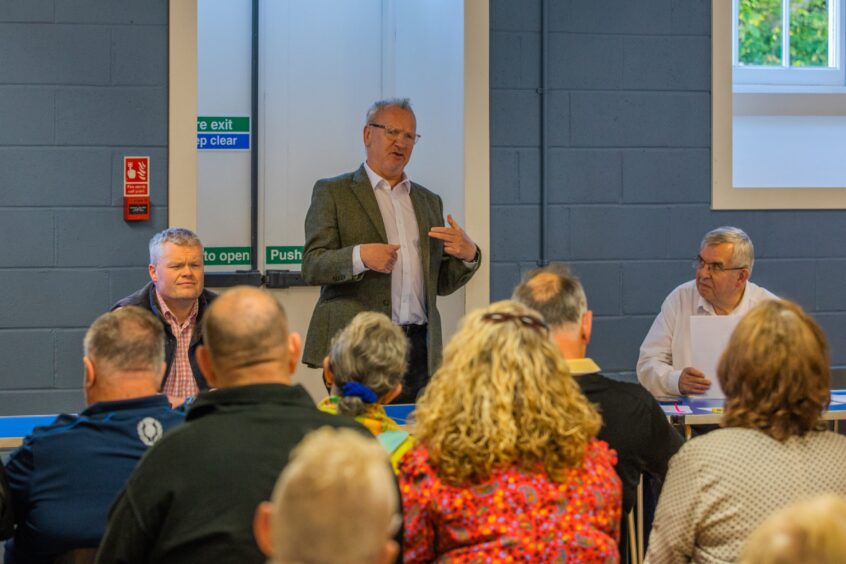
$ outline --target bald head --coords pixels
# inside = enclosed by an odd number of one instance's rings
[[[584,290],[579,280],[564,265],[554,264],[547,267],[535,269],[527,273],[522,282],[514,290],[512,299],[530,307],[541,313],[547,323],[554,328],[579,323],[587,310],[587,302]]]
[[[267,291],[251,287],[241,286],[224,293],[210,305],[203,319],[203,330],[206,362],[212,365],[216,387],[229,387],[253,382],[256,378],[287,382],[297,360],[299,336],[289,333],[286,314],[279,302]],[[292,349],[292,336],[296,346]]]

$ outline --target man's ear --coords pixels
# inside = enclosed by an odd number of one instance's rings
[[[150,278],[153,282],[155,284],[157,284],[157,280],[156,265],[152,264],[148,264],[148,270]]]
[[[401,393],[403,387],[401,383],[398,383],[397,385],[379,399],[379,404],[387,405]]]
[[[259,504],[255,511],[253,523],[253,531],[256,542],[263,554],[269,558],[273,556],[271,533],[270,532],[270,519],[272,511],[272,504],[266,501]]]
[[[331,364],[328,356],[326,356],[323,361],[323,365],[324,381],[327,387],[331,387],[334,383],[334,375],[331,369]]]
[[[739,271],[738,284],[737,282],[738,287],[745,285],[748,280],[750,276],[750,272],[748,268],[745,268]]]
[[[370,139],[372,134],[372,128],[366,124],[363,128],[363,142],[366,148],[367,147],[368,147],[370,143]]]
[[[296,332],[291,332],[288,337],[289,370],[289,374],[293,375],[299,362],[302,345],[302,340],[300,335]]]
[[[83,356],[84,374],[84,388],[87,389],[93,387],[96,380],[96,376],[94,364],[88,356]]]
[[[216,375],[208,348],[204,345],[197,346],[196,357],[199,366],[210,388],[216,388],[220,386]]]
[[[399,552],[399,546],[397,542],[393,540],[387,540],[383,546],[377,558],[377,562],[380,564],[392,564],[395,562]]]
[[[585,345],[588,345],[590,341],[592,330],[592,310],[588,310],[582,315],[581,326],[581,336]]]

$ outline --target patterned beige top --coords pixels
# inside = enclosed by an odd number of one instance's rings
[[[649,542],[646,562],[660,564],[681,562],[720,563],[735,562],[749,534],[773,512],[795,501],[821,493],[846,494],[846,437],[830,432],[812,432],[803,437],[793,437],[782,444],[757,430],[737,428],[716,430],[686,443],[670,462],[666,482],[661,493]]]

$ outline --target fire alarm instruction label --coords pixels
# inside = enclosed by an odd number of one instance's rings
[[[250,117],[212,116],[198,116],[197,121],[197,150],[250,150]]]

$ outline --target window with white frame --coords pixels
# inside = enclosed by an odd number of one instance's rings
[[[844,86],[844,6],[846,0],[732,0],[733,10],[733,84],[835,86]]]

